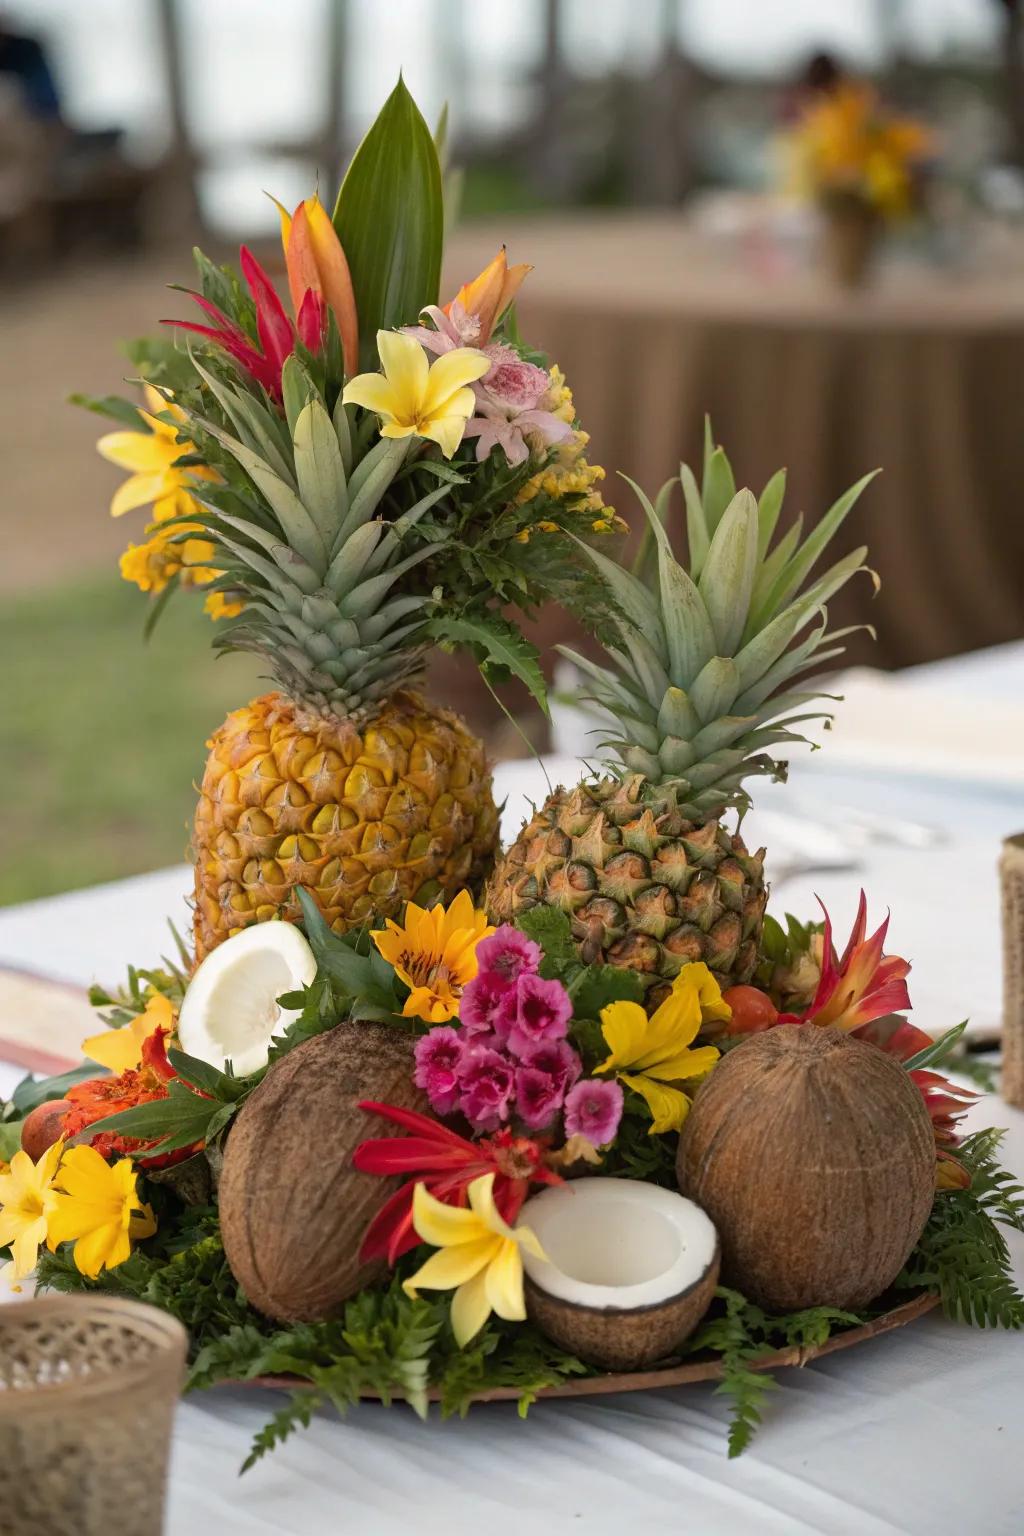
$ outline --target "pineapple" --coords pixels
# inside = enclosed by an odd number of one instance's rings
[[[220,593],[244,600],[244,612],[221,639],[224,647],[254,651],[265,660],[280,688],[233,712],[211,739],[194,826],[196,960],[235,931],[273,916],[299,918],[294,887],[306,886],[338,933],[373,915],[397,915],[408,898],[422,900],[482,881],[497,845],[497,818],[483,746],[454,714],[428,705],[417,690],[424,654],[421,621],[431,596],[401,592],[402,575],[432,553],[430,545],[403,554],[403,536],[449,489],[444,482],[388,524],[377,510],[410,452],[411,441],[376,438],[369,450],[340,401],[332,414],[296,358],[284,364],[285,420],[192,361],[238,436],[206,418],[190,415],[192,435],[212,437],[258,489],[260,503],[232,513],[234,486],[210,489],[191,515],[216,543]]]
[[[864,566],[865,548],[853,551],[800,593],[812,567],[872,476],[867,476],[843,495],[804,541],[800,518],[769,552],[783,503],[785,472],[776,473],[757,502],[749,490],[737,490],[724,450],[714,447],[708,428],[702,487],[688,467],[681,466],[689,557],[685,566],[676,559],[667,531],[673,480],[652,504],[635,485],[649,525],[632,573],[590,550],[616,608],[605,668],[562,646],[558,648],[589,679],[588,699],[599,706],[612,729],[603,775],[553,793],[525,826],[488,881],[487,904],[493,922],[514,921],[532,906],[549,905],[568,913],[583,961],[632,968],[646,977],[648,1005],[657,1005],[683,963],[704,960],[723,987],[750,981],[757,965],[766,894],[762,850],[752,854],[724,817],[750,803],[744,782],[761,774],[781,779],[786,769],[766,749],[803,739],[793,727],[827,712],[805,710],[821,693],[803,674],[841,655],[845,631],[827,632],[826,601]]]

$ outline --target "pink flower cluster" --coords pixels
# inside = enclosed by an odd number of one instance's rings
[[[580,1082],[581,1060],[566,1039],[573,1003],[562,983],[539,976],[540,947],[511,926],[503,926],[477,946],[478,975],[464,990],[461,1002],[461,1028],[437,1026],[416,1044],[415,1083],[425,1091],[436,1114],[462,1113],[477,1132],[494,1131],[514,1114],[526,1129],[535,1131],[553,1126],[564,1108],[567,1134],[583,1134],[600,1146],[613,1139],[621,1112],[622,1092],[616,1083]]]
[[[522,359],[512,346],[493,341],[480,348],[493,362],[489,372],[473,386],[477,401],[475,413],[465,427],[465,438],[477,437],[477,460],[483,462],[497,445],[501,447],[510,466],[525,463],[534,444],[541,449],[569,440],[573,435],[571,426],[540,406],[551,385],[546,371]],[[467,314],[456,300],[447,314],[435,305],[423,311],[433,322],[433,326],[406,326],[403,332],[417,339],[429,352],[440,355],[459,347],[478,347],[480,342],[478,317]]]

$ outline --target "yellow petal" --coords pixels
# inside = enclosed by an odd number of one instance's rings
[[[116,1075],[138,1066],[141,1061],[142,1043],[150,1032],[144,1013],[121,1028],[104,1030],[82,1041],[81,1050],[84,1057],[101,1065]]]
[[[500,1317],[509,1321],[524,1321],[526,1314],[524,1295],[522,1258],[520,1249],[514,1241],[505,1239],[484,1273],[484,1279],[488,1306]]]
[[[134,474],[115,491],[111,501],[110,515],[116,518],[153,501],[166,491],[166,480],[163,475],[153,474]]]
[[[470,1184],[467,1192],[471,1210],[483,1229],[490,1231],[503,1239],[511,1239],[512,1233],[495,1206],[493,1194],[495,1175],[491,1173],[475,1178]]]
[[[393,392],[394,403],[391,408],[399,424],[413,424],[419,417],[427,384],[429,368],[426,352],[414,338],[392,331],[380,330],[377,334],[378,351],[387,381]]]
[[[415,1186],[413,1196],[413,1226],[422,1240],[436,1247],[445,1247],[475,1240],[485,1234],[485,1228],[475,1210],[454,1206],[441,1201],[431,1194],[423,1183],[419,1182]]]
[[[482,1270],[458,1288],[452,1302],[451,1319],[454,1336],[460,1348],[465,1347],[485,1324],[490,1314],[491,1308],[487,1292],[487,1270]]]
[[[167,447],[149,431],[120,430],[105,435],[98,440],[96,447],[101,456],[122,468],[148,473],[165,470],[169,460]]]
[[[130,1214],[129,1233],[131,1239],[136,1241],[145,1239],[155,1234],[157,1230],[157,1223],[150,1204],[143,1204],[138,1212]]]
[[[385,417],[394,417],[397,400],[395,392],[390,382],[379,373],[364,373],[354,377],[345,386],[343,393],[343,404],[356,404]]]
[[[104,1266],[113,1267],[128,1257],[130,1252],[130,1244],[127,1234],[123,1234],[111,1224],[85,1232],[75,1244],[73,1254],[75,1263],[80,1272],[90,1278],[96,1278]]]
[[[465,414],[434,418],[428,422],[423,422],[417,430],[419,435],[437,443],[446,459],[451,459],[462,441],[469,412]],[[397,432],[392,433],[382,428],[382,435],[401,435]]]
[[[35,1219],[25,1225],[11,1243],[11,1253],[16,1278],[20,1279],[30,1275],[37,1265],[39,1247],[47,1238],[47,1219],[43,1216]]]
[[[488,1264],[494,1256],[501,1239],[488,1233],[477,1240],[438,1250],[403,1284],[407,1294],[414,1295],[421,1289],[436,1290],[452,1290],[474,1276]]]
[[[601,1012],[602,1031],[611,1054],[596,1070],[601,1072],[610,1070],[615,1067],[632,1065],[643,1048],[647,1033],[648,1021],[646,1013],[642,1006],[633,1002],[619,1000],[608,1005]]]
[[[680,1129],[689,1109],[689,1100],[681,1090],[657,1083],[646,1077],[628,1074],[619,1074],[621,1081],[644,1098],[652,1114],[652,1123],[649,1134],[659,1134]]]
[[[718,1061],[720,1053],[715,1047],[702,1047],[696,1050],[685,1048],[675,1055],[653,1065],[645,1066],[643,1070],[645,1074],[664,1082],[672,1082],[692,1079],[706,1074]]]
[[[478,349],[470,348],[456,348],[438,357],[430,367],[423,399],[423,410],[428,416],[443,410],[444,414],[455,414],[447,404],[451,397],[471,383],[482,378],[492,367],[492,360]]]

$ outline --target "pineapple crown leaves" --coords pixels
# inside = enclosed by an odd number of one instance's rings
[[[185,405],[189,435],[216,448],[207,458],[224,467],[224,485],[205,485],[186,518],[179,520],[178,538],[195,537],[197,523],[215,548],[210,562],[223,572],[215,587],[242,597],[245,611],[214,642],[222,647],[266,654],[283,686],[313,707],[352,716],[416,675],[421,665],[433,595],[402,580],[431,555],[429,544],[409,551],[405,536],[452,490],[450,473],[399,511],[392,493],[409,460],[409,440],[377,439],[371,447],[363,422],[338,401],[332,413],[299,358],[288,358],[283,377],[284,416],[248,392],[223,380],[193,357],[192,365],[224,423]],[[385,496],[389,497],[390,522],[380,515]]]
[[[583,672],[591,688],[587,697],[612,716],[620,732],[604,742],[629,770],[656,784],[673,783],[689,815],[706,816],[746,800],[742,781],[759,773],[779,777],[784,770],[767,749],[805,740],[795,727],[830,714],[818,706],[825,696],[815,678],[801,677],[842,655],[842,641],[858,627],[828,631],[826,602],[865,564],[866,547],[851,551],[800,592],[817,561],[873,475],[867,475],[841,496],[803,543],[799,521],[769,553],[786,490],[783,470],[772,477],[758,501],[747,489],[736,490],[732,469],[722,449],[714,446],[708,428],[702,486],[686,465],[681,467],[689,552],[688,568],[676,559],[667,529],[674,480],[664,486],[653,504],[631,480],[647,519],[647,534],[632,572],[621,568],[592,548],[586,551],[603,577],[618,613],[617,635],[606,648],[613,667],[604,668],[564,646],[558,649]]]

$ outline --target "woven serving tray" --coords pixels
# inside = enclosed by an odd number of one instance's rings
[[[557,1386],[540,1389],[536,1395],[540,1398],[580,1397],[665,1388],[720,1379],[723,1373],[720,1360],[712,1358],[697,1359],[659,1369],[632,1373],[609,1373],[591,1377],[571,1379]],[[938,1304],[939,1297],[931,1293],[923,1292],[864,1325],[835,1335],[822,1346],[803,1348],[792,1346],[768,1354],[754,1364],[753,1369],[769,1371],[782,1367],[800,1367],[817,1358],[855,1346],[882,1334],[907,1325],[931,1310]],[[221,1384],[252,1386],[290,1391],[310,1384],[301,1378],[290,1376],[272,1376]],[[516,1388],[495,1388],[475,1395],[473,1402],[491,1402],[517,1400],[521,1394]],[[438,1399],[439,1393],[433,1389],[426,1394],[432,1402]],[[377,1393],[362,1394],[366,1400],[379,1400]]]

